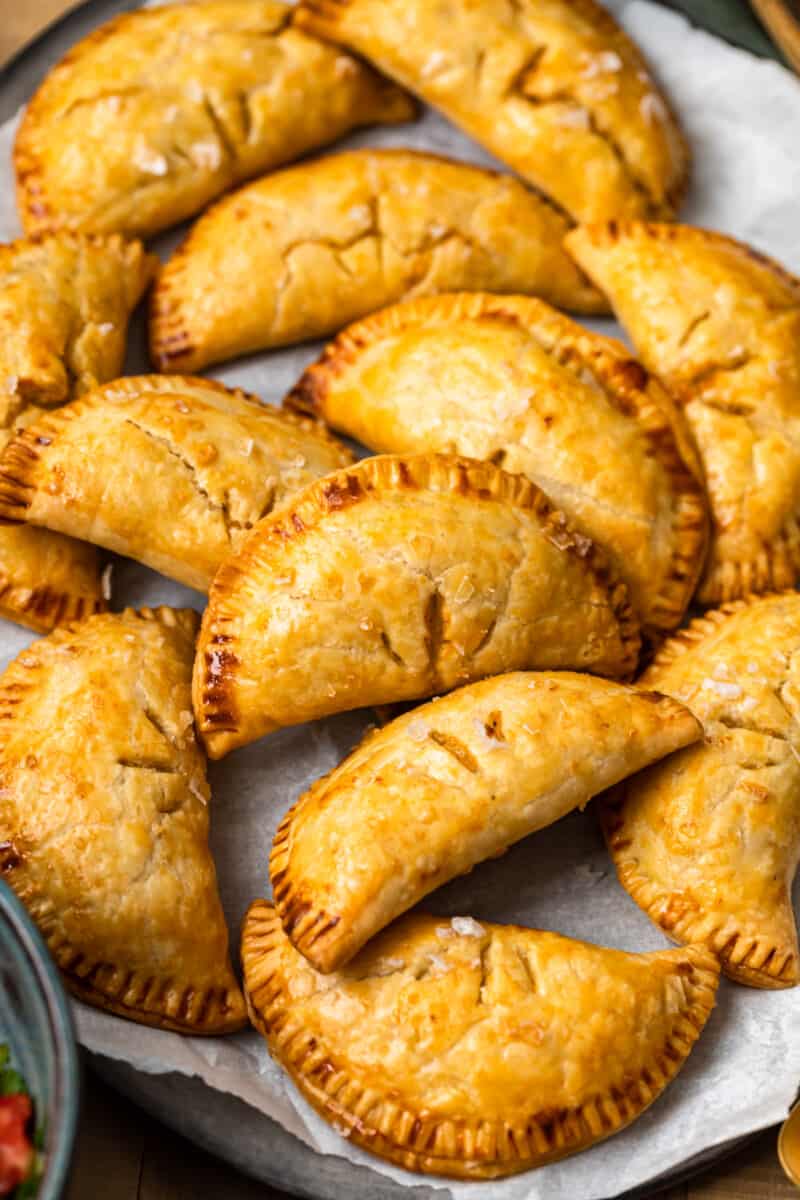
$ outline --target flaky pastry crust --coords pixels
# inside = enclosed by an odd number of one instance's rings
[[[310,787],[289,812],[277,830],[269,865],[276,910],[293,945],[321,972],[337,971],[375,934],[428,893],[486,859],[497,857],[516,841],[547,826],[622,779],[699,738],[703,729],[689,710],[672,699],[587,675],[531,672],[504,675],[473,684],[416,709],[370,735],[333,772]]]
[[[283,171],[247,186],[214,206],[195,226],[160,274],[152,299],[150,339],[153,362],[161,370],[192,370],[245,353],[325,336],[355,319],[402,299],[463,288],[540,294],[560,307],[585,312],[607,311],[606,303],[562,249],[568,222],[542,198],[511,177],[436,156],[404,150],[363,150],[333,155]]]
[[[605,832],[621,882],[654,922],[677,941],[707,944],[720,957],[725,973],[739,982],[771,989],[800,983],[800,958],[790,891],[800,853],[800,593],[789,592],[733,603],[703,616],[665,643],[640,683],[667,693],[688,705],[704,725],[705,740],[624,783],[603,806]]]
[[[592,1145],[629,1124],[654,1100],[682,1066],[713,1008],[719,969],[714,957],[702,946],[642,955],[601,948],[537,930],[413,914],[400,920],[371,942],[347,967],[333,975],[318,975],[287,940],[273,907],[262,900],[250,906],[241,946],[250,1018],[307,1100],[350,1141],[409,1170],[467,1179],[498,1178],[548,1163]]]
[[[711,547],[698,598],[709,605],[794,584],[800,573],[800,284],[776,263],[728,237],[685,226],[613,223],[574,230],[565,242],[576,259],[607,294],[646,366],[663,380],[684,411],[703,463],[713,518]]]
[[[590,540],[574,532],[533,483],[489,464],[447,455],[370,458],[311,485],[278,514],[259,523],[215,577],[199,640],[193,690],[198,727],[213,758],[273,730],[345,710],[429,696],[486,676],[526,667],[575,668],[619,677],[631,673],[638,657],[639,634],[624,585],[609,572],[606,559]]]
[[[244,1003],[228,960],[228,939],[208,843],[208,790],[203,756],[194,737],[190,691],[191,668],[198,617],[193,611],[160,610],[97,615],[79,624],[65,625],[24,651],[0,678],[0,873],[23,900],[40,929],[71,993],[88,1003],[150,1025],[197,1034],[224,1033],[245,1023]]]
[[[365,124],[402,122],[414,116],[414,104],[402,91],[347,54],[306,35],[293,24],[291,6],[273,0],[204,0],[137,9],[118,16],[88,34],[51,70],[28,105],[14,148],[18,207],[26,232],[39,232],[65,228],[152,235],[196,213],[229,188],[301,156]]]
[[[0,246],[0,451],[14,432],[47,410],[118,374],[122,370],[129,317],[155,271],[156,259],[144,253],[141,244],[120,239],[63,234],[24,239]],[[45,633],[61,621],[75,620],[105,607],[99,557],[93,548],[42,530],[0,527],[0,615]]]
[[[580,221],[615,218],[668,218],[673,217],[686,187],[689,151],[673,111],[649,72],[642,54],[604,8],[590,0],[407,0],[301,0],[296,19],[302,28],[354,50],[424,98]]]
[[[260,403],[256,398],[201,378],[153,375],[118,379],[55,411],[46,413],[19,433],[0,457],[0,520],[23,521],[89,541],[142,562],[192,587],[206,591],[219,565],[237,548],[251,527],[311,481],[354,461],[351,452],[315,422]]]
[[[463,293],[418,300],[384,310],[344,330],[306,371],[284,402],[294,409],[313,414],[379,452],[448,451],[494,461],[508,470],[529,475],[577,528],[602,547],[625,582],[646,634],[654,638],[677,627],[688,605],[703,565],[708,527],[703,487],[692,472],[688,430],[664,390],[619,343],[590,332],[535,298]]]

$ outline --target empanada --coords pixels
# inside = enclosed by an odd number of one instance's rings
[[[579,220],[602,220],[614,217],[673,217],[685,189],[690,155],[675,116],[649,72],[642,54],[605,9],[591,0],[393,0],[301,0],[296,20],[302,28],[351,48],[419,94]]]
[[[214,579],[198,645],[193,694],[198,727],[215,758],[274,729],[355,708],[429,696],[495,673],[530,667],[581,669],[614,676],[629,675],[638,660],[639,635],[624,585],[609,574],[604,556],[587,538],[575,532],[532,483],[489,464],[447,455],[370,458],[310,486],[278,514],[259,523]]]
[[[0,451],[15,430],[41,415],[43,409],[63,403],[117,374],[122,369],[129,316],[154,273],[157,260],[145,254],[139,242],[126,243],[121,239],[64,234],[21,240],[0,246]],[[0,527],[0,615],[45,633],[61,620],[77,619],[104,606],[99,557],[94,549],[42,530]]]
[[[205,0],[137,9],[118,16],[89,34],[50,71],[28,106],[17,136],[14,154],[18,205],[23,225],[29,233],[65,228],[152,235],[199,211],[231,186],[299,157],[365,124],[406,121],[414,115],[414,103],[397,87],[345,53],[317,41],[294,27],[291,7],[274,0]]]
[[[262,900],[254,902],[245,920],[241,950],[250,1018],[307,1100],[350,1141],[409,1170],[467,1179],[497,1178],[539,1166],[586,1148],[622,1129],[655,1100],[683,1064],[713,1009],[720,968],[703,946],[640,955],[603,948],[539,930],[412,914],[389,927],[337,975],[318,975],[287,940],[273,907]]]
[[[219,564],[236,549],[251,526],[313,480],[352,462],[352,453],[316,423],[261,403],[255,398],[201,378],[156,375],[119,379],[40,419],[19,434],[0,459],[0,519],[25,521],[78,537],[136,559],[192,587],[206,591]]]
[[[250,352],[325,336],[357,318],[400,299],[463,288],[540,294],[558,306],[583,312],[607,311],[607,302],[587,281],[561,246],[568,222],[544,200],[513,178],[467,164],[410,151],[362,150],[329,156],[267,177],[224,199],[199,220],[159,276],[151,304],[151,354],[159,370],[190,370]]]
[[[726,975],[757,987],[786,987],[800,983],[800,955],[789,889],[800,858],[800,593],[790,592],[732,604],[697,620],[666,643],[640,682],[676,697],[689,706],[705,726],[705,740],[625,783],[603,806],[606,834],[621,882],[636,901],[661,928],[678,941],[707,943],[720,957]]]
[[[240,1027],[245,1021],[244,1003],[228,959],[228,939],[208,843],[208,792],[203,757],[194,737],[189,681],[198,619],[194,612],[161,609],[98,615],[77,625],[66,625],[24,651],[0,679],[0,873],[23,900],[40,929],[71,993],[88,1003],[147,1024],[192,1033],[221,1033]]]
[[[589,801],[593,795],[701,736],[703,728],[686,708],[672,699],[587,675],[560,673],[512,673],[479,682],[418,708],[369,735],[343,763],[304,794],[278,827],[269,866],[275,903],[288,937],[318,971],[338,970],[379,930],[431,891]]]
[[[701,603],[710,604],[793,584],[800,574],[800,282],[770,260],[730,238],[686,226],[615,224],[576,230],[566,239],[569,249],[609,297],[647,367],[661,377],[685,412],[705,468],[713,521],[713,534],[708,563],[699,593]]]
[[[686,463],[688,435],[665,392],[618,342],[593,334],[534,298],[464,293],[423,299],[388,309],[346,329],[303,375],[285,403],[314,414],[380,452],[450,451],[496,462],[507,470],[529,475],[579,530],[603,547],[626,584],[646,632],[655,636],[678,625],[696,586],[706,546],[707,522],[703,490]]]

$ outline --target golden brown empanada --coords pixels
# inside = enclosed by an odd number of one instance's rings
[[[28,907],[73,994],[91,1004],[147,1024],[192,1033],[220,1033],[239,1028],[246,1020],[243,1000],[228,960],[228,939],[207,839],[209,793],[202,754],[194,738],[189,681],[198,619],[193,611],[160,610],[97,615],[80,624],[66,625],[24,651],[0,679],[0,872]]]
[[[154,272],[157,260],[145,254],[140,243],[108,238],[61,234],[50,237],[23,239],[0,246],[0,451],[15,429],[28,424],[47,408],[64,403],[122,370],[129,318]],[[46,633],[61,620],[72,620],[105,607],[99,557],[93,548],[41,530],[0,526],[0,615]]]
[[[192,587],[206,591],[219,565],[240,543],[251,526],[313,480],[353,461],[352,453],[316,423],[263,404],[253,397],[201,378],[156,375],[119,379],[40,419],[19,434],[0,459],[0,519],[25,521],[90,541],[136,559]]]
[[[640,955],[607,949],[537,930],[412,913],[375,938],[347,967],[334,975],[318,975],[287,940],[273,907],[261,899],[252,905],[244,923],[242,950],[249,1017],[307,1100],[350,1141],[409,1170],[467,1179],[497,1178],[539,1166],[583,1149],[621,1130],[653,1102],[681,1067],[713,1009],[720,968],[703,946]]]
[[[703,728],[686,708],[672,699],[587,675],[560,672],[508,674],[479,682],[418,708],[367,736],[339,767],[312,786],[286,815],[276,834],[269,867],[275,904],[288,937],[318,971],[338,970],[379,930],[431,891],[576,808],[583,808],[593,795],[701,736]]]
[[[259,523],[214,579],[198,645],[193,694],[198,727],[213,758],[277,728],[356,708],[430,696],[482,677],[527,667],[583,669],[614,676],[629,675],[638,659],[639,635],[624,585],[609,574],[604,556],[587,538],[575,532],[532,483],[489,464],[451,456],[373,457],[311,485],[276,515]]]
[[[685,190],[690,152],[674,115],[648,70],[642,54],[605,9],[591,0],[383,0],[301,0],[296,20],[303,29],[351,48],[419,94],[579,220],[673,216]]]
[[[160,275],[152,299],[151,354],[159,370],[191,370],[249,352],[325,336],[357,318],[400,299],[461,288],[538,293],[560,307],[585,312],[607,311],[607,305],[561,247],[568,222],[544,200],[513,178],[466,164],[411,151],[363,150],[329,156],[267,177],[226,198],[200,219]]]
[[[707,521],[703,491],[686,462],[688,435],[665,392],[618,342],[593,334],[535,298],[464,293],[424,299],[390,308],[346,329],[305,372],[285,403],[316,415],[380,452],[450,451],[496,462],[507,470],[529,475],[579,530],[604,548],[627,587],[647,633],[656,636],[677,626],[695,589],[706,547]]]
[[[686,226],[615,224],[575,230],[566,241],[577,260],[606,292],[647,367],[662,378],[685,412],[705,468],[713,521],[711,551],[698,599],[707,604],[792,585],[800,573],[800,282],[770,260],[730,238]]]
[[[294,27],[291,6],[272,0],[207,0],[137,9],[120,15],[89,34],[50,71],[28,106],[14,145],[18,205],[25,230],[33,232],[66,228],[151,235],[195,213],[232,186],[325,145],[360,125],[406,121],[414,115],[414,104],[402,91],[347,54],[317,41]]]
[[[790,891],[800,856],[800,593],[790,592],[731,604],[699,619],[666,643],[641,681],[644,686],[658,688],[687,704],[704,724],[705,741],[678,754],[623,785],[604,805],[604,824],[621,882],[650,917],[675,940],[706,943],[719,955],[725,973],[742,983],[769,988],[792,986],[800,982],[800,958]]]

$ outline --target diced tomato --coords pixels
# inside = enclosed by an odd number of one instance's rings
[[[0,1096],[0,1197],[9,1195],[27,1176],[32,1163],[33,1149],[27,1130],[32,1113],[31,1099],[25,1093],[6,1096]]]

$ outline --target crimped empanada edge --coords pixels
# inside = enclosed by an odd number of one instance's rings
[[[394,456],[369,457],[342,471],[334,472],[308,486],[298,498],[253,528],[236,554],[222,564],[212,584],[200,634],[193,683],[193,701],[200,732],[211,758],[222,757],[233,744],[238,722],[231,681],[240,660],[237,651],[235,592],[240,579],[250,567],[259,567],[268,560],[271,541],[284,545],[315,527],[326,513],[357,505],[384,485],[390,492],[399,489],[453,492],[479,500],[491,498],[529,511],[540,520],[546,534],[561,551],[574,554],[583,562],[598,589],[604,593],[618,627],[622,651],[616,677],[627,678],[635,669],[641,647],[640,625],[630,604],[626,585],[612,574],[604,554],[590,539],[576,533],[538,487],[524,476],[508,474],[493,464],[451,455]]]
[[[345,367],[356,362],[361,351],[388,336],[430,322],[486,318],[507,321],[534,337],[537,309],[550,321],[564,321],[563,344],[595,373],[610,404],[639,425],[650,455],[660,464],[672,488],[672,554],[664,585],[654,599],[648,619],[643,619],[643,631],[654,640],[673,630],[685,614],[702,571],[709,529],[704,489],[683,456],[665,409],[648,392],[662,386],[621,344],[574,325],[569,318],[536,297],[463,292],[425,298],[392,306],[351,324],[324,348],[320,357],[305,370],[282,403],[292,411],[326,419],[326,399],[331,383]],[[623,394],[635,412],[620,403]],[[617,346],[625,355],[613,353]]]
[[[102,582],[98,560],[98,566],[95,597],[84,596],[65,590],[56,590],[46,585],[33,589],[20,586],[8,575],[0,573],[0,617],[22,625],[38,633],[48,634],[62,623],[78,622],[90,616],[107,611],[108,605],[103,595]]]
[[[80,948],[60,937],[58,916],[48,898],[30,887],[14,883],[14,874],[25,858],[10,841],[0,844],[0,876],[6,879],[27,908],[42,934],[70,992],[78,998],[94,1006],[154,1027],[199,1035],[211,1035],[238,1030],[247,1023],[243,998],[237,986],[196,987],[189,981],[182,982],[171,977],[146,976],[112,963],[87,961]],[[45,664],[31,662],[38,649],[35,643],[22,654],[28,660],[22,671],[16,671],[14,662],[0,679],[0,756],[16,717],[17,706],[22,705],[26,693],[35,690],[37,672],[47,669]],[[199,624],[199,615],[193,610],[162,607],[157,609],[126,610],[108,619],[132,618],[176,628],[193,637]],[[49,644],[63,645],[88,627],[83,621],[60,626],[47,640]]]
[[[245,919],[242,944],[246,999],[251,1022],[267,1041],[270,1049],[312,1106],[352,1142],[409,1170],[466,1179],[491,1179],[513,1174],[566,1156],[614,1134],[635,1119],[658,1097],[685,1061],[713,1009],[719,969],[712,955],[702,947],[687,947],[689,971],[682,975],[686,1007],[676,1016],[673,1028],[662,1046],[653,1050],[651,1065],[622,1089],[612,1089],[573,1109],[550,1110],[528,1115],[523,1131],[507,1122],[455,1117],[444,1120],[403,1108],[392,1098],[365,1084],[336,1063],[336,1048],[323,1045],[296,1018],[280,965],[280,944],[284,936],[275,908],[262,900],[253,902]]]
[[[723,973],[732,980],[755,988],[776,989],[792,987],[800,983],[800,969],[796,945],[779,945],[762,936],[745,933],[732,918],[713,918],[683,892],[676,893],[661,889],[652,878],[641,873],[637,859],[625,857],[631,842],[625,817],[627,790],[624,783],[609,792],[599,804],[600,821],[620,883],[639,907],[672,940],[685,945],[705,945],[719,959]],[[750,965],[753,959],[758,965]]]

